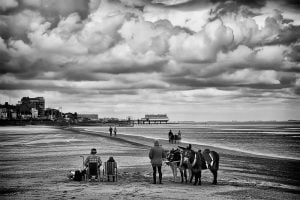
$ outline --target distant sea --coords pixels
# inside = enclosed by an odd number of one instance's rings
[[[213,122],[215,123],[190,123],[186,124],[182,123],[174,124],[163,124],[137,125],[133,127],[117,127],[119,134],[140,136],[150,138],[164,140],[168,140],[168,133],[170,129],[176,135],[180,129],[182,136],[182,142],[201,145],[205,145],[231,150],[247,153],[255,155],[287,159],[300,160],[300,122],[242,122],[244,123],[239,122],[221,123]],[[84,127],[84,129],[95,132],[108,132],[108,127]]]

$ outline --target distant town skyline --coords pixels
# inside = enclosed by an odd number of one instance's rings
[[[59,1],[51,0],[0,0],[0,105],[7,101],[12,104],[17,104],[21,97],[44,97],[46,107],[57,108],[62,107],[63,112],[75,112],[84,114],[99,113],[99,117],[140,118],[147,114],[167,114],[171,121],[218,121],[281,120],[300,119],[300,6],[298,1],[292,0],[263,1],[187,0],[70,0]]]

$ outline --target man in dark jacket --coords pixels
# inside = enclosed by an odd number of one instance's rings
[[[153,184],[156,184],[156,168],[158,169],[159,177],[159,184],[162,184],[162,174],[161,170],[163,157],[164,159],[166,156],[164,150],[159,144],[158,140],[155,140],[154,143],[154,147],[151,148],[149,154],[149,158],[150,158],[153,170]]]

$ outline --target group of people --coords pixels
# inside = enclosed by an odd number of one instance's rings
[[[150,159],[153,171],[153,181],[152,183],[154,184],[159,183],[157,184],[162,184],[162,167],[163,159],[167,158],[166,157],[166,153],[165,151],[159,143],[158,139],[154,141],[154,146],[150,149],[149,154],[149,159]],[[100,156],[96,155],[97,154],[97,150],[94,148],[92,148],[90,154],[85,160],[84,164],[88,171],[89,162],[90,163],[97,163],[97,168],[99,168],[102,166],[102,162]],[[115,162],[113,158],[111,156],[107,162]],[[159,178],[157,182],[157,177],[156,175],[158,171]],[[187,148],[191,149],[191,145],[190,144]]]
[[[92,148],[89,156],[85,159],[84,165],[88,171],[89,169],[89,164],[92,163],[97,163],[97,169],[100,170],[100,168],[102,165],[102,161],[100,157],[101,156],[95,155],[97,154],[97,150],[94,148]],[[115,162],[115,161],[113,157],[109,157],[109,160],[108,158],[107,163],[111,162]],[[89,176],[88,178],[90,178]]]
[[[150,158],[153,170],[153,184],[160,183],[158,184],[162,184],[162,170],[161,172],[162,167],[162,163],[164,158],[166,158],[166,155],[164,150],[161,145],[160,145],[158,140],[155,140],[154,142],[154,146],[150,149],[149,154],[149,158]],[[100,156],[97,155],[97,150],[94,148],[92,148],[90,154],[85,160],[84,164],[88,171],[89,163],[97,163],[97,168],[101,169],[99,168],[102,166],[102,162]],[[156,180],[156,174],[158,170],[159,178],[158,183]],[[111,156],[107,162],[111,162],[111,161],[115,162],[113,158]]]
[[[161,145],[160,145],[158,140],[154,140],[154,146],[150,148],[149,154],[149,158],[152,166],[153,172],[153,179],[152,183],[155,184],[162,184],[162,168],[163,160],[167,157],[166,152]],[[201,165],[200,170],[209,168],[212,172],[214,175],[214,182],[212,183],[216,184],[217,182],[217,174],[219,158],[218,155],[211,155],[211,153],[213,153],[217,154],[218,153],[208,150],[210,149],[205,149],[204,155],[201,154],[201,150],[198,151],[202,161],[210,161],[209,163],[201,162]],[[84,164],[88,171],[89,163],[97,163],[97,168],[101,169],[100,168],[102,164],[102,162],[100,158],[97,154],[96,148],[92,148],[91,151],[91,155],[88,156],[85,161]],[[192,145],[190,144],[186,147],[179,147],[188,150],[192,150]],[[115,162],[115,161],[111,156],[107,162]],[[205,155],[210,158],[204,158]],[[157,179],[157,171],[158,173],[158,182]],[[208,166],[204,165],[208,163]],[[196,155],[195,158],[196,160]],[[216,165],[215,167],[213,166]],[[200,177],[201,179],[201,174]]]
[[[114,136],[116,136],[117,132],[117,129],[115,125],[114,130],[110,125],[109,130],[110,135],[111,137],[113,132],[114,132]]]
[[[156,178],[156,172],[158,171],[159,176],[159,180],[158,183],[161,184],[162,184],[162,172],[161,170],[163,161],[166,157],[166,152],[159,143],[159,141],[157,140],[154,141],[154,145],[150,150],[149,154],[149,158],[150,158],[153,170],[153,182],[151,183],[155,184],[157,183]],[[186,149],[190,150],[192,149],[192,145],[190,143],[186,148]]]
[[[181,139],[181,131],[179,130],[176,136],[176,133],[175,136],[170,128],[169,134],[168,132],[169,143],[173,143],[171,144],[178,142],[179,143]]]

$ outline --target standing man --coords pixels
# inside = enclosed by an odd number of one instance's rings
[[[112,136],[112,132],[113,130],[111,126],[110,125],[109,132],[110,132],[110,136]]]
[[[117,133],[117,129],[115,125],[114,130],[114,135],[115,137]]]
[[[168,134],[169,139],[169,143],[173,143],[174,137],[172,130],[170,128],[170,130]]]
[[[159,141],[157,140],[155,140],[154,143],[154,147],[151,148],[149,154],[149,158],[150,158],[153,170],[153,184],[156,184],[156,169],[158,170],[159,178],[159,184],[162,184],[162,174],[161,170],[162,166],[162,161],[166,156],[163,148],[159,145]]]

